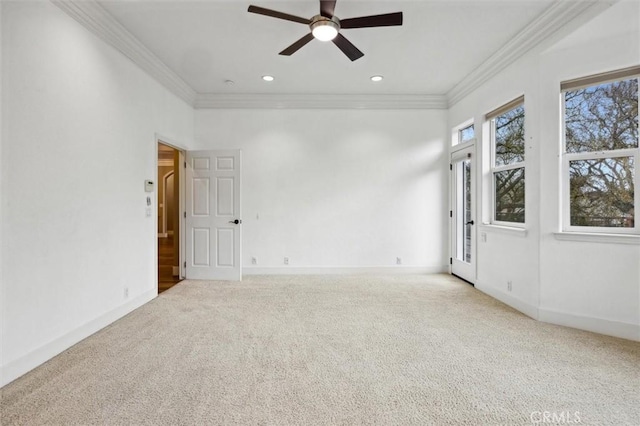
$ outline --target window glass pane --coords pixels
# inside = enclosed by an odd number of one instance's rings
[[[503,114],[498,116],[494,119],[495,125],[495,165],[497,166],[513,164],[524,161],[524,106],[521,105]]]
[[[620,227],[634,227],[635,216],[634,207],[634,164],[633,157],[610,158],[570,161],[570,225],[575,226]]]
[[[566,152],[574,153],[634,148],[638,147],[638,78],[613,82],[565,92],[565,101]]]
[[[471,160],[464,160],[463,172],[464,176],[464,218],[464,261],[468,263],[472,262],[471,255],[471,245],[472,231],[470,221],[472,220],[471,197]]]
[[[498,221],[524,223],[525,219],[525,172],[524,168],[518,168],[494,173],[495,187],[496,191],[495,214],[495,220]]]
[[[475,133],[474,126],[473,124],[460,130],[459,131],[459,142],[462,143],[470,140],[475,138]]]

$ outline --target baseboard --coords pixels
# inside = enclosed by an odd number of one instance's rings
[[[251,266],[247,267],[243,267],[242,274],[248,276],[253,275],[362,275],[367,274],[394,275],[427,274],[444,273],[448,270],[446,265],[440,266],[426,266],[420,267],[398,265],[400,266],[383,266],[361,267],[259,267]]]
[[[545,309],[536,307],[507,293],[501,291],[481,283],[476,283],[475,288],[515,309],[528,316],[539,321],[578,329],[630,340],[640,341],[640,325],[607,320],[591,317],[582,316]]]
[[[621,338],[636,341],[640,341],[640,324],[634,324],[577,315],[539,308],[539,320],[545,322],[574,328],[597,333]]]
[[[535,306],[521,299],[515,297],[510,294],[501,291],[493,287],[484,284],[480,282],[476,282],[475,288],[513,308],[530,317],[537,320],[539,316],[538,308]]]
[[[86,338],[153,299],[157,296],[157,290],[153,289],[87,323],[27,354],[0,367],[0,387],[4,386],[64,351],[75,344]]]

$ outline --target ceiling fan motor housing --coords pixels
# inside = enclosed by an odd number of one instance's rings
[[[338,33],[340,29],[340,20],[334,16],[330,18],[321,15],[317,15],[313,17],[309,26],[315,38],[321,41],[329,41],[333,39]]]

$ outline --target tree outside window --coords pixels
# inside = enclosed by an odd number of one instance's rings
[[[491,120],[493,155],[493,165],[492,170],[494,194],[494,206],[493,221],[521,224],[525,222],[525,142],[524,131],[525,113],[524,106],[523,101],[508,104],[495,116]]]
[[[565,91],[564,95],[565,151],[565,166],[568,177],[568,227],[608,228],[636,229],[636,213],[638,201],[635,193],[636,175],[636,166],[639,157],[638,88],[638,78],[627,79],[602,83]]]

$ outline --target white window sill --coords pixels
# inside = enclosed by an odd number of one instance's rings
[[[576,241],[583,242],[606,243],[640,245],[640,235],[616,234],[585,233],[581,232],[555,232],[554,235],[555,239],[562,241]]]
[[[484,224],[480,225],[481,232],[493,232],[500,233],[522,237],[526,237],[528,233],[527,229],[518,227],[503,226],[490,224]]]

